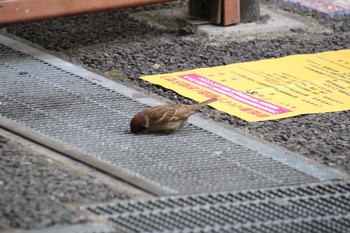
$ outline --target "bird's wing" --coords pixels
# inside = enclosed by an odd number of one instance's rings
[[[162,122],[166,122],[177,121],[184,117],[180,116],[182,115],[178,115],[179,111],[178,110],[177,105],[165,105],[161,106],[155,106],[148,110],[148,115],[150,120],[152,121],[156,121],[160,123]]]

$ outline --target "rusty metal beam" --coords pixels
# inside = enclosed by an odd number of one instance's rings
[[[223,0],[222,13],[222,25],[226,26],[229,25],[236,24],[240,22],[240,0]],[[246,0],[242,0],[244,1]]]
[[[205,19],[210,20],[211,24],[221,25],[225,26],[240,23],[240,0],[189,0],[189,15],[193,17]],[[204,14],[208,11],[210,15]],[[211,8],[208,10],[207,8]]]
[[[80,14],[103,11],[135,7],[150,4],[169,2],[174,0],[48,0],[0,0],[0,25],[5,24],[17,23],[21,22],[54,18],[71,15]]]

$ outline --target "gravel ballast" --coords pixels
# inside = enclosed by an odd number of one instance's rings
[[[181,2],[134,9],[123,10],[69,17],[53,20],[24,23],[5,27],[6,31],[41,46],[50,52],[72,62],[80,64],[103,73],[118,74],[119,81],[144,88],[146,92],[158,94],[177,102],[190,103],[191,101],[178,95],[173,92],[140,80],[139,76],[179,71],[203,67],[207,67],[286,56],[294,54],[307,54],[325,51],[345,49],[350,49],[350,16],[338,16],[332,17],[287,4],[282,1],[269,1],[271,8],[279,8],[285,11],[301,15],[316,21],[324,27],[334,31],[330,33],[312,33],[301,30],[292,31],[291,34],[276,37],[243,41],[226,40],[214,41],[195,34],[183,35],[182,31],[161,29],[138,21],[131,17],[130,13],[143,10],[150,10],[162,8],[178,7],[185,4]],[[236,117],[207,108],[202,111],[208,116],[218,121],[223,122],[257,137],[322,163],[328,166],[343,170],[350,174],[350,111],[299,116],[285,119],[253,123],[249,123]]]
[[[72,169],[57,161],[40,154],[36,153],[9,139],[0,135],[0,232],[11,229],[38,229],[53,226],[81,223],[90,221],[78,212],[76,207],[81,204],[108,201],[129,199],[128,194],[111,189],[107,184],[97,182],[92,176]]]

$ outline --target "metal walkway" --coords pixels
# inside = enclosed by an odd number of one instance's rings
[[[116,88],[114,84],[105,85],[100,77],[81,69],[75,74],[70,71],[73,65],[9,39],[1,35],[0,45],[0,125],[15,132],[118,177],[134,185],[157,195],[184,194],[243,190],[313,183],[322,180],[338,179],[337,175],[325,169],[316,166],[267,146],[231,132],[223,127],[195,117],[181,131],[171,135],[134,135],[129,133],[129,121],[134,114],[147,106],[129,97],[137,95],[135,91],[125,96],[126,87]]]
[[[133,201],[118,203],[107,203],[82,207],[82,211],[107,219],[118,233],[125,232],[129,233],[134,232],[177,232],[244,233],[316,233],[325,232],[350,233],[350,182],[344,183],[322,184],[303,186],[267,189],[243,192],[234,192],[162,198],[146,201]]]

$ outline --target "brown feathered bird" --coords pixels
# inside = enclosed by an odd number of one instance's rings
[[[164,105],[155,106],[143,111],[136,114],[132,119],[130,123],[130,128],[132,133],[139,133],[143,131],[161,133],[171,133],[176,131],[182,127],[186,122],[190,115],[191,115],[197,111],[200,108],[217,100],[216,98],[212,98],[214,99],[209,99],[203,102],[191,105],[176,104]]]

